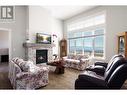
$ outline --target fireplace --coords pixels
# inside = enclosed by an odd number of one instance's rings
[[[40,50],[36,50],[36,64],[45,63],[48,61],[48,57],[47,53],[48,55],[48,50],[46,49],[42,49]]]
[[[38,62],[38,64],[43,62],[44,63],[50,61],[54,60],[53,59],[53,52],[52,48],[54,47],[54,44],[45,44],[31,43],[23,43],[23,47],[25,47],[25,60],[29,60],[33,61],[34,64],[37,64]],[[41,55],[42,56],[41,53],[40,55],[41,51],[42,51],[44,50],[48,53],[44,54],[48,56],[45,57],[47,57],[45,61],[44,59],[42,62],[42,60],[38,60],[38,54],[39,52],[39,56]],[[43,59],[41,58],[43,57],[40,57],[39,58]],[[36,56],[37,54],[37,58]],[[36,61],[37,60],[39,61]]]

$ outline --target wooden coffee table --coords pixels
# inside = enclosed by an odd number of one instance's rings
[[[63,64],[63,60],[61,59],[57,60],[54,60],[50,62],[47,63],[47,65],[56,66],[55,73],[60,74],[64,74],[64,68],[65,68]]]

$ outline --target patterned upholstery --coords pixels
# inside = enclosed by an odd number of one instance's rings
[[[83,70],[88,66],[89,62],[90,61],[88,56],[78,55],[69,55],[65,57],[63,57],[63,62],[64,60],[65,67],[68,67],[80,70]]]
[[[48,83],[48,74],[49,70],[48,66],[43,66],[45,65],[41,66],[42,65],[38,66],[34,65],[33,62],[29,61],[24,61],[21,59],[17,58],[13,58],[9,63],[9,73],[8,78],[9,76],[10,81],[13,86],[14,89],[33,89],[38,88],[42,86],[46,86]]]

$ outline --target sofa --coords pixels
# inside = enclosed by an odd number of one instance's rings
[[[45,86],[48,84],[48,74],[49,70],[48,66],[37,66],[31,61],[24,61],[23,59],[17,58],[12,58],[14,59],[10,60],[9,65],[9,74],[8,76],[12,85],[14,89],[35,89],[40,87]]]
[[[64,57],[63,56],[63,61],[65,65],[65,67],[67,67],[79,70],[83,70],[88,66],[90,61],[90,57],[89,57],[86,55],[69,55]]]

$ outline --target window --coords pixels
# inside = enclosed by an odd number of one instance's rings
[[[82,38],[78,38],[75,40],[76,44],[75,47],[76,45],[76,54],[82,54],[83,47],[82,43],[83,45],[83,41]]]
[[[104,45],[104,37],[103,33],[104,35],[104,30],[102,29],[98,30],[95,31],[95,35],[97,35],[99,36],[95,36],[94,43],[94,56],[96,56],[103,57],[103,53]]]
[[[75,40],[69,40],[69,53],[75,53]]]
[[[83,51],[84,49],[84,54],[92,55],[93,49],[93,37],[87,37],[89,38],[84,38],[84,48]]]
[[[104,14],[100,14],[102,15],[95,16],[91,18],[87,19],[83,20],[85,21],[80,21],[76,23],[74,23],[68,26],[67,31],[68,37],[67,35],[68,39],[69,53],[82,54],[87,54],[91,56],[98,57],[103,57],[104,55],[104,35],[105,37],[104,33],[105,27],[104,29],[105,20],[105,16]]]

